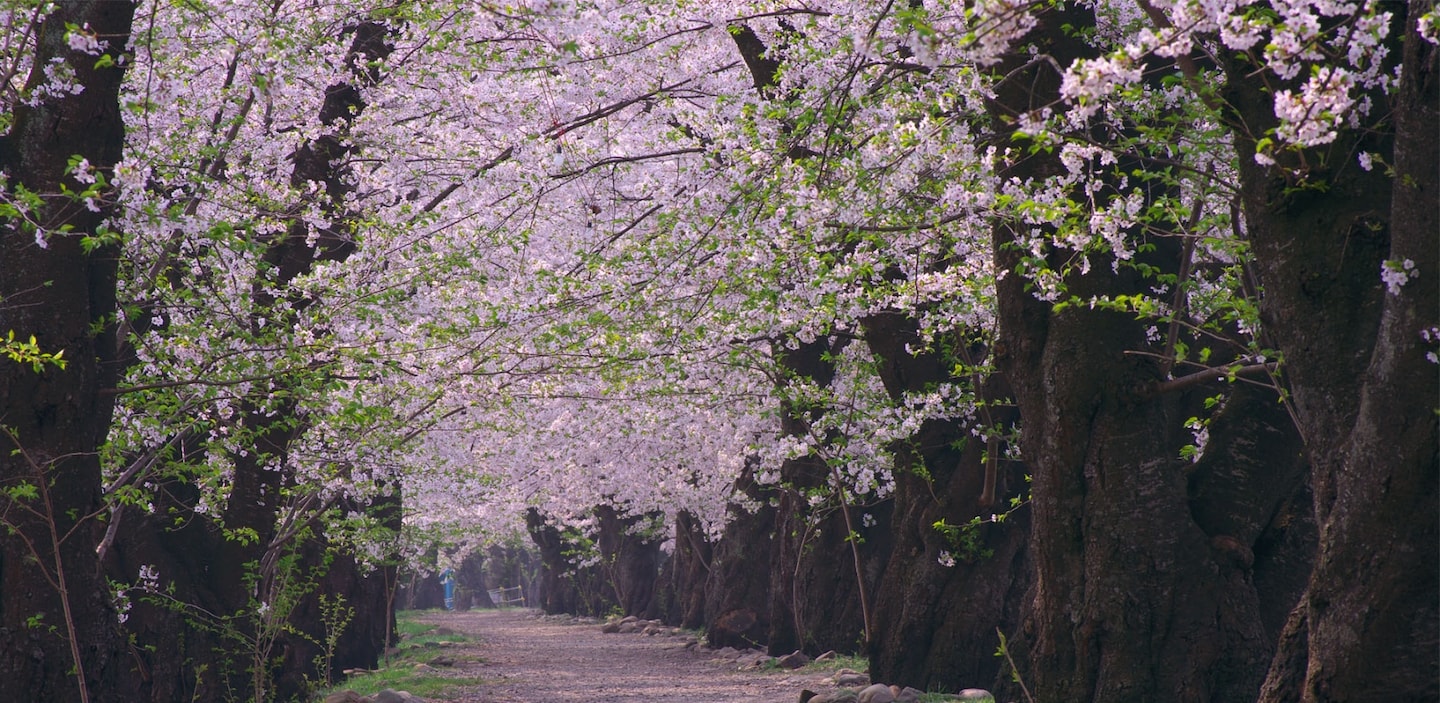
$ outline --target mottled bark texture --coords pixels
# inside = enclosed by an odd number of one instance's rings
[[[548,523],[540,512],[532,508],[526,514],[527,529],[540,554],[541,572],[538,600],[534,605],[551,614],[566,613],[590,616],[606,615],[619,604],[613,584],[606,572],[596,563],[587,563],[593,545],[586,545],[583,537],[577,534],[567,534]]]
[[[860,652],[868,641],[865,601],[875,589],[891,542],[887,530],[863,528],[862,513],[871,511],[878,525],[887,524],[892,505],[860,506],[848,489],[838,486],[828,462],[815,454],[784,461],[780,467],[774,533],[774,558],[770,561],[769,624],[766,643],[772,653],[784,654],[800,649],[816,654],[828,650]],[[775,351],[778,365],[791,379],[822,388],[830,387],[835,375],[834,359],[849,342],[844,337],[819,339]],[[830,409],[826,407],[783,401],[780,414],[781,433],[802,438],[813,434],[812,426]],[[818,492],[825,499],[813,505],[809,495]]]
[[[649,613],[654,599],[660,565],[660,535],[651,533],[648,528],[653,524],[655,516],[622,515],[611,506],[598,506],[596,510],[599,531],[595,542],[601,558],[600,570],[608,582],[616,603],[624,614],[645,617]]]
[[[527,530],[540,552],[541,570],[541,585],[538,605],[548,613],[569,613],[594,616],[605,615],[617,608],[626,615],[649,617],[655,604],[660,566],[660,538],[644,529],[653,520],[645,516],[623,515],[612,506],[602,505],[594,509],[597,527],[593,540],[575,533],[564,532],[547,523],[543,515],[533,508],[527,514]]]
[[[1342,130],[1333,144],[1279,155],[1275,167],[1262,167],[1253,160],[1254,138],[1275,125],[1269,90],[1250,78],[1246,65],[1231,63],[1225,95],[1235,127],[1247,237],[1254,247],[1256,272],[1262,286],[1261,313],[1265,332],[1282,353],[1293,405],[1311,464],[1320,549],[1304,596],[1288,620],[1261,701],[1407,701],[1440,699],[1440,571],[1436,516],[1440,509],[1437,414],[1440,380],[1421,332],[1440,323],[1440,253],[1436,246],[1440,203],[1440,76],[1435,45],[1419,37],[1414,22],[1434,3],[1418,1],[1386,8],[1397,13],[1390,55],[1402,64],[1400,85],[1390,96],[1376,96],[1375,126]],[[1412,260],[1418,275],[1392,293],[1380,279],[1382,262]],[[1354,156],[1362,150],[1381,154],[1394,171],[1360,169]]]
[[[493,608],[498,607],[489,595],[485,580],[485,551],[476,551],[465,555],[456,571],[456,610],[463,610],[473,608]]]
[[[710,570],[714,549],[695,517],[690,512],[678,511],[675,517],[675,544],[673,553],[662,569],[659,588],[665,595],[663,608],[656,615],[670,624],[691,629],[699,629],[705,624],[705,586]]]
[[[976,526],[969,551],[934,526],[942,520],[949,526],[965,525],[971,518],[1006,512],[1009,497],[1028,495],[1022,464],[998,458],[1004,445],[988,447],[996,454],[996,503],[984,501],[987,478],[986,441],[972,434],[973,423],[954,420],[925,422],[905,448],[898,448],[893,516],[887,523],[895,544],[875,597],[875,630],[870,649],[871,679],[929,690],[957,690],[996,681],[1003,661],[994,655],[999,644],[997,630],[1014,633],[1019,628],[1021,608],[1029,582],[1027,550],[1029,520],[1027,508],[1021,508],[1002,523]],[[944,353],[943,346],[964,340],[947,340],[925,354],[910,351],[922,348],[913,318],[896,313],[871,316],[865,323],[866,342],[880,361],[879,372],[889,394],[898,399],[904,392],[921,392],[941,382],[970,384],[976,377],[952,377],[957,355],[984,361],[984,350]],[[1002,379],[992,375],[977,395],[991,401],[1009,398]],[[1013,408],[991,407],[984,413],[990,422],[1007,426],[1017,419]],[[942,551],[957,559],[952,567],[939,563]]]
[[[488,588],[510,588],[519,587],[527,605],[533,607],[537,603],[542,570],[536,552],[524,544],[523,537],[516,537],[510,542],[492,545],[486,550],[488,557],[485,563],[485,582]]]
[[[712,550],[703,611],[709,640],[714,646],[763,647],[781,654],[801,649],[816,652],[827,650],[860,651],[866,638],[860,578],[873,590],[890,541],[883,530],[867,530],[862,536],[866,541],[859,545],[861,577],[857,577],[847,524],[832,485],[831,472],[822,457],[810,456],[783,461],[776,485],[759,485],[750,469],[736,482],[736,493],[752,505],[732,507],[732,519]],[[846,341],[823,338],[776,350],[777,365],[792,379],[826,388],[835,375],[833,360]],[[827,408],[784,402],[780,412],[781,432],[803,437]],[[826,507],[811,505],[806,493],[814,489],[831,494]],[[852,522],[859,525],[861,508],[852,505]],[[888,505],[867,510],[878,510],[888,517]]]
[[[994,230],[997,268],[1010,273],[996,284],[1000,319],[995,361],[1013,389],[1022,420],[1022,452],[1033,476],[1031,552],[1035,580],[1025,625],[1016,646],[1025,652],[1023,673],[1038,701],[1233,701],[1254,698],[1271,651],[1253,575],[1253,554],[1267,516],[1302,488],[1294,481],[1269,481],[1255,509],[1246,497],[1220,491],[1202,476],[1194,487],[1177,450],[1187,441],[1181,427],[1195,401],[1182,392],[1156,392],[1169,370],[1156,358],[1126,352],[1149,349],[1143,324],[1128,314],[1082,305],[1057,306],[1038,300],[1019,274],[1022,254],[1013,243],[1021,223],[998,222]],[[1055,59],[1055,65],[1019,52],[1004,59],[991,108],[1000,144],[1008,144],[1015,117],[1057,100],[1060,75],[1056,70],[1092,53],[1073,29],[1094,26],[1088,10],[1068,5],[1044,11],[1026,41]],[[1129,265],[1113,269],[1107,257],[1093,254],[1091,271],[1066,273],[1067,295],[1076,300],[1144,293],[1152,283]],[[1017,152],[1001,175],[1025,180],[1064,172],[1055,154]],[[1174,238],[1143,234],[1154,249],[1136,256],[1153,270],[1175,274],[1181,269],[1182,249]],[[1243,456],[1243,463],[1208,468],[1210,476],[1272,470],[1261,457]],[[1255,512],[1234,523],[1192,513],[1192,491],[1212,502],[1205,510],[1227,516],[1236,510]],[[1143,154],[1121,155],[1121,172],[1143,164]],[[1055,251],[1049,263],[1058,269],[1070,252]]]
[[[787,461],[781,479],[787,483],[779,498],[775,559],[771,562],[770,629],[765,643],[771,653],[786,654],[801,649],[813,655],[830,650],[850,653],[864,651],[868,638],[862,598],[873,598],[890,548],[891,536],[884,526],[889,524],[893,505],[888,501],[869,506],[851,505],[853,536],[841,511],[848,508],[831,503],[818,510],[807,502],[803,488],[830,488],[828,467],[819,459]],[[862,527],[862,515],[869,513],[875,522],[873,527]],[[857,550],[860,563],[859,576],[855,567]],[[851,539],[859,540],[852,548]]]
[[[102,331],[113,328],[116,305],[116,246],[112,243],[87,252],[81,238],[97,234],[114,207],[108,189],[96,202],[98,212],[59,193],[63,185],[75,193],[87,188],[70,173],[69,160],[81,156],[108,179],[122,152],[124,133],[118,96],[135,5],[129,1],[59,2],[39,26],[25,94],[34,94],[47,80],[43,71],[55,60],[71,68],[82,91],[45,95],[34,104],[16,103],[9,133],[0,137],[0,169],[7,177],[7,200],[22,188],[43,198],[43,204],[29,214],[30,224],[19,218],[0,220],[0,336],[12,332],[20,342],[34,336],[41,352],[64,354],[65,368],[0,360],[0,488],[13,492],[28,484],[36,489],[34,497],[0,494],[0,658],[0,700],[129,701],[133,682],[107,584],[101,575],[95,549],[103,531],[104,507],[98,449],[108,435],[114,399],[99,392],[114,385],[116,367]],[[106,42],[110,64],[68,47],[66,25],[87,26]]]
[[[274,691],[274,701],[305,700],[313,681],[340,681],[346,669],[376,669],[385,648],[397,640],[394,624],[392,592],[396,585],[396,567],[392,564],[373,567],[361,564],[350,554],[335,547],[323,534],[304,541],[299,547],[303,556],[299,567],[303,572],[317,575],[314,587],[303,596],[291,614],[290,621],[295,630],[283,637]],[[376,498],[367,506],[350,504],[341,506],[346,510],[365,511],[375,518],[379,526],[398,534],[402,527],[401,497],[397,495]],[[337,616],[335,608],[345,608],[348,616]]]
[[[761,486],[755,482],[752,469],[747,467],[736,481],[735,493],[750,505],[731,504],[730,519],[713,549],[704,592],[705,627],[709,643],[715,647],[763,647],[766,643],[769,631],[771,574],[768,566],[774,558],[775,546],[774,526],[777,519],[777,510],[771,502],[777,498],[774,486]]]

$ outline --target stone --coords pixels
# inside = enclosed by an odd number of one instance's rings
[[[857,697],[858,703],[893,703],[895,700],[895,694],[891,687],[884,684],[876,683],[860,691]]]
[[[954,698],[959,701],[974,701],[978,703],[995,703],[995,698],[988,690],[971,688],[960,691]]]
[[[749,670],[766,668],[775,660],[762,652],[749,651],[743,653],[737,657],[735,661],[738,669],[745,670]]]
[[[335,692],[330,694],[324,699],[323,703],[363,703],[364,697],[357,693],[355,690],[347,690]]]
[[[830,650],[815,657],[815,662],[823,662],[832,660],[837,658],[838,654],[833,650]]]
[[[428,661],[427,664],[434,667],[453,667],[457,661],[453,658],[445,656],[438,656]]]
[[[728,646],[716,651],[715,655],[719,658],[724,658],[733,659],[741,653],[732,647],[728,647]]]
[[[859,687],[868,686],[870,682],[869,675],[846,669],[841,669],[834,677],[834,681],[837,686],[848,687]]]
[[[619,622],[622,624],[631,623],[635,623],[639,622],[639,618],[632,615],[624,618]]]
[[[857,699],[857,694],[855,690],[851,689],[837,689],[837,690],[818,695],[811,699],[809,703],[856,703]]]
[[[808,689],[802,689],[799,695],[798,703],[808,703],[818,695],[817,693]]]
[[[388,688],[380,691],[371,698],[372,703],[408,703],[414,700],[414,697],[407,693]]]
[[[621,625],[617,621],[612,623],[607,623],[601,627],[601,632],[605,634],[613,634],[619,632]]]
[[[782,668],[787,669],[797,669],[809,663],[812,659],[799,650],[776,659],[776,663]]]
[[[905,687],[898,692],[895,697],[895,703],[917,703],[925,693],[912,687]]]
[[[649,625],[643,630],[643,634],[647,636],[656,636],[662,632],[661,628],[653,625]]]
[[[619,626],[618,631],[621,634],[627,634],[636,632],[640,629],[634,620],[628,622],[622,621]]]

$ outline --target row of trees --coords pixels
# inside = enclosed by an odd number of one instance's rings
[[[777,649],[863,647],[878,677],[923,686],[973,685],[997,678],[1001,641],[1036,700],[1414,700],[1437,695],[1437,352],[1440,334],[1437,12],[1433,2],[839,3],[562,3],[10,2],[0,67],[2,409],[0,693],[46,700],[285,699],[346,666],[370,664],[389,637],[398,562],[481,547],[528,528],[553,569],[552,597],[597,555],[672,553],[660,591],[672,619]],[[601,562],[622,608],[651,608],[653,583]]]

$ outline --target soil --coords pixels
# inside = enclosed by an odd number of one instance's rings
[[[791,671],[774,668],[738,672],[733,662],[718,660],[713,651],[700,647],[686,648],[686,640],[677,636],[601,633],[599,623],[578,623],[540,617],[535,610],[506,609],[431,613],[419,616],[418,621],[452,629],[475,639],[461,646],[446,648],[445,654],[460,660],[480,660],[479,664],[464,662],[464,675],[483,677],[488,683],[468,688],[453,699],[462,703],[615,703],[639,701],[650,703],[794,703],[802,690],[827,691],[835,688],[828,680],[835,672],[812,667]]]

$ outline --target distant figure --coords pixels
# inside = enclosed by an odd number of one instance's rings
[[[439,576],[444,587],[444,605],[447,610],[454,610],[455,604],[454,596],[455,580],[455,575],[453,569],[446,567]]]

